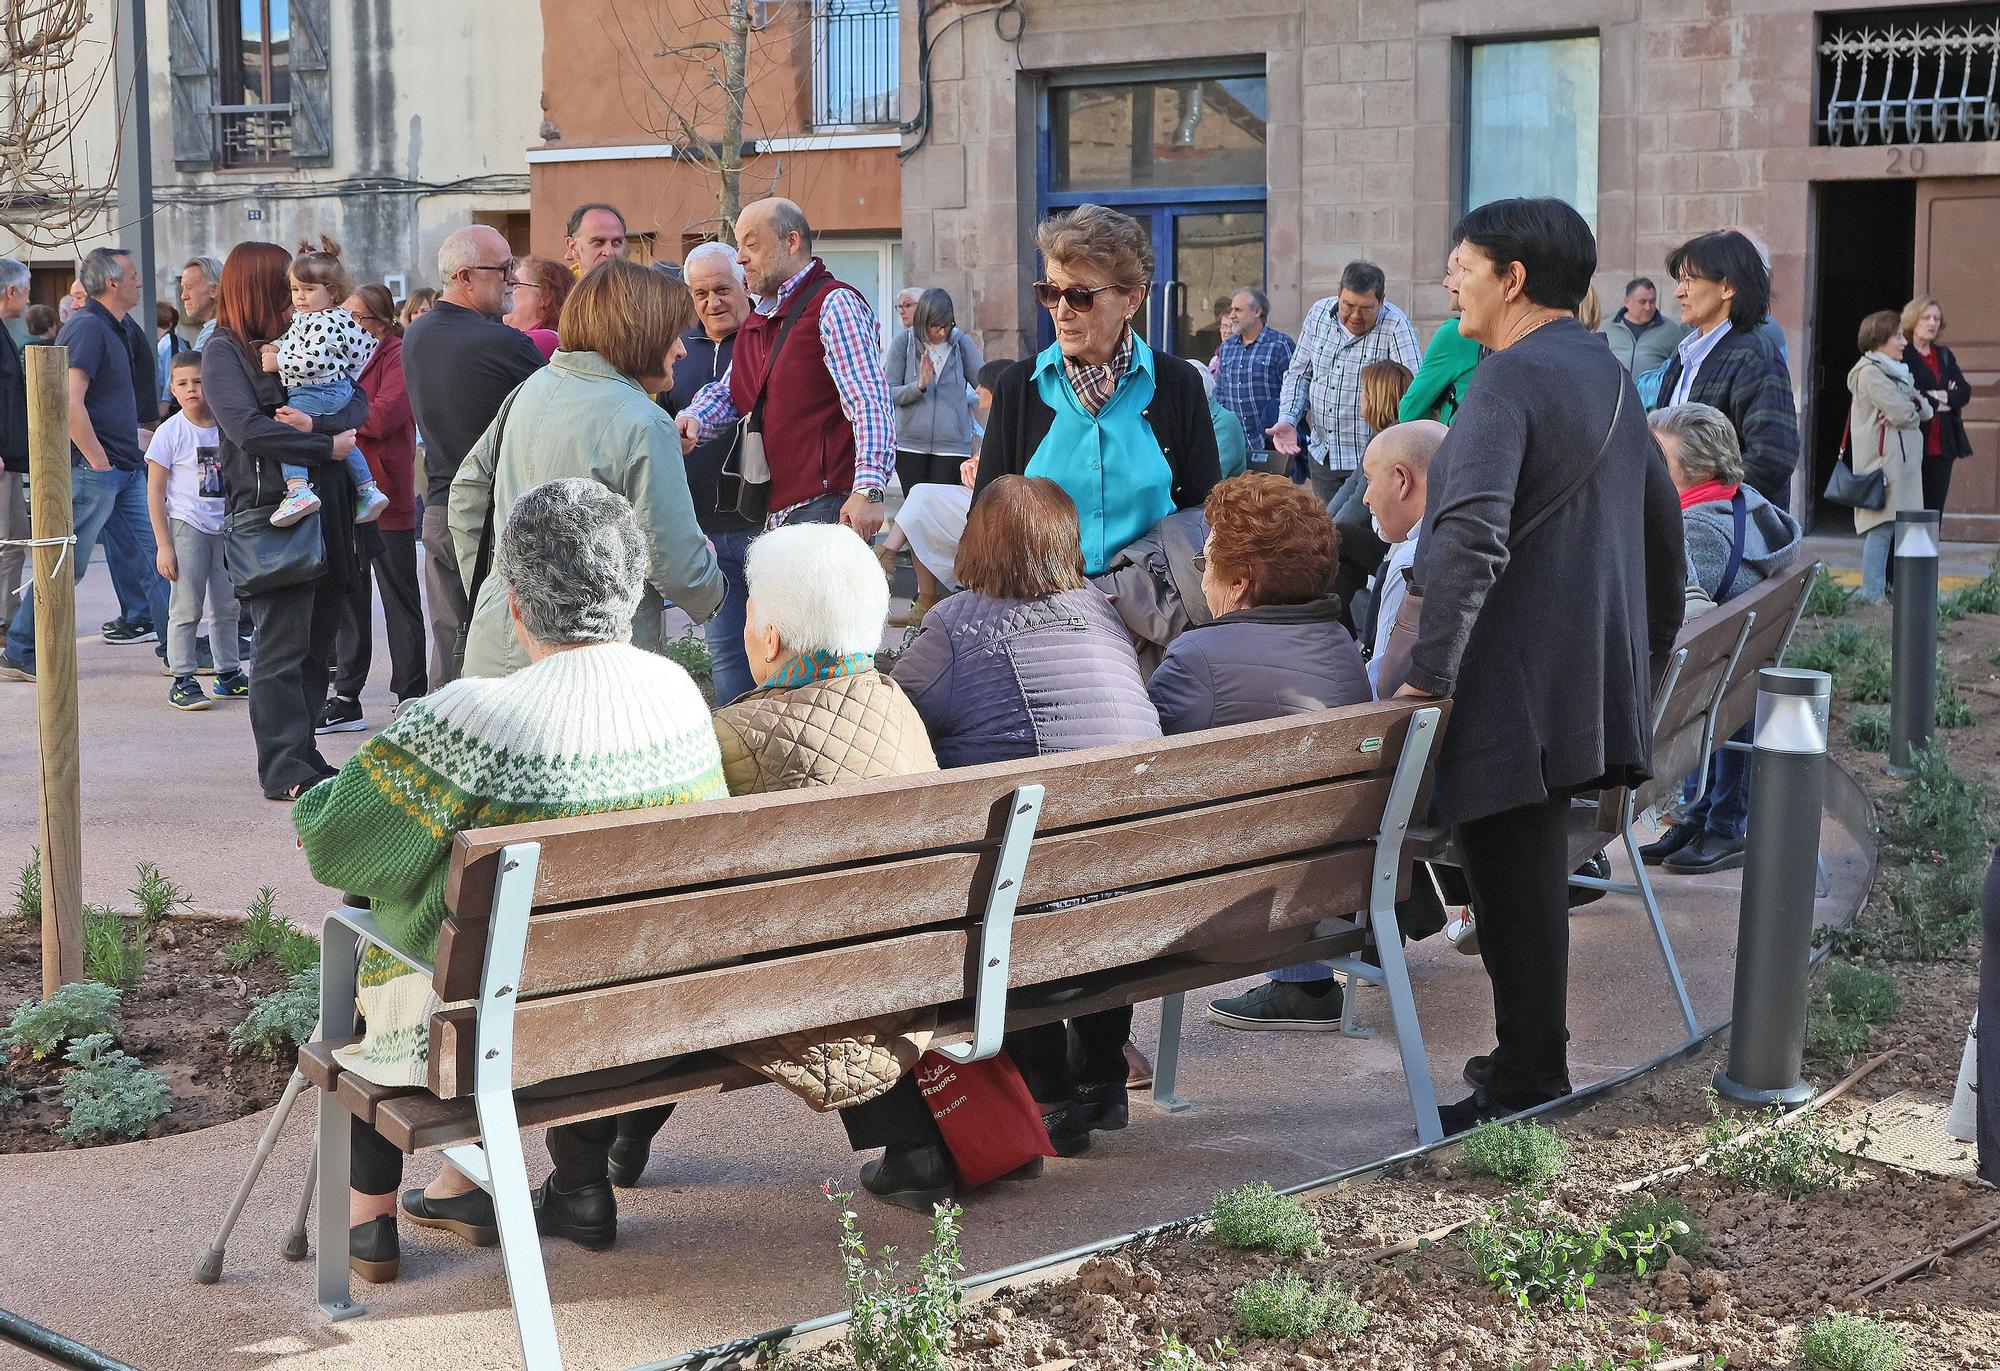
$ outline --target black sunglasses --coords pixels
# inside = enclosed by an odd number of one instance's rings
[[[1034,282],[1033,290],[1040,305],[1045,308],[1054,309],[1059,301],[1068,303],[1073,310],[1080,313],[1090,312],[1097,302],[1097,295],[1124,288],[1114,284],[1090,288],[1075,286],[1064,288],[1046,280]]]

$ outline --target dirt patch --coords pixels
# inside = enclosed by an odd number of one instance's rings
[[[178,1134],[233,1120],[275,1103],[294,1065],[290,1054],[273,1061],[228,1053],[227,1036],[247,1015],[252,998],[284,987],[286,977],[270,957],[240,971],[229,970],[222,958],[224,948],[242,934],[241,922],[181,913],[156,928],[139,982],[123,994],[121,1046],[144,1066],[167,1078],[173,1106],[147,1136]],[[69,1147],[55,1132],[67,1119],[60,1103],[60,1077],[67,1064],[57,1060],[37,1062],[18,1050],[5,1061],[4,1075],[22,1098],[0,1111],[0,1153],[50,1151]],[[30,921],[10,918],[0,922],[0,1025],[18,1004],[41,999],[39,926]]]

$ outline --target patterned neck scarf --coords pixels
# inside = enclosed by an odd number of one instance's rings
[[[841,655],[821,650],[797,655],[761,684],[761,688],[790,688],[822,680],[862,673],[874,669],[874,653],[863,652]]]
[[[1099,414],[1114,396],[1119,382],[1132,368],[1135,353],[1134,332],[1127,326],[1108,364],[1093,364],[1083,363],[1065,355],[1063,361],[1070,384],[1079,402],[1092,417]]]

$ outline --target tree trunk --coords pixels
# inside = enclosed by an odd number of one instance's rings
[[[748,47],[752,23],[751,0],[731,0],[728,21],[729,32],[723,54],[724,117],[718,155],[719,184],[718,189],[719,239],[733,246],[735,242],[734,225],[741,208],[741,180],[743,165],[744,123]]]

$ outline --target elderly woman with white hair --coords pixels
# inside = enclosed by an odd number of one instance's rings
[[[445,886],[455,834],[483,826],[697,801],[725,794],[720,757],[701,693],[679,665],[628,645],[631,622],[649,566],[647,543],[629,502],[595,479],[566,477],[525,491],[514,501],[499,539],[497,563],[507,622],[529,665],[506,677],[461,679],[409,704],[332,778],[301,795],[293,818],[314,877],[326,886],[367,897],[376,920],[401,952],[431,960],[447,910]],[[427,1085],[427,1022],[439,1005],[426,978],[386,949],[370,945],[363,955],[357,999],[367,1027],[361,1042],[340,1052],[344,1068],[380,1085]],[[541,1229],[596,1249],[615,1236],[616,1206],[606,1176],[615,1120],[603,1119],[552,1128],[547,1136],[555,1172],[534,1196]],[[399,1268],[395,1197],[402,1173],[400,1152],[359,1121],[354,1124],[351,1265],[368,1282],[394,1280]],[[413,1221],[489,1245],[498,1238],[490,1197],[449,1166],[430,1188],[405,1193],[402,1206]]]

